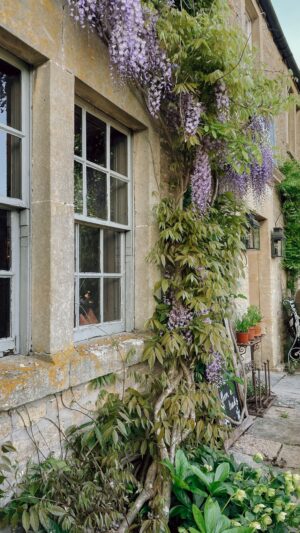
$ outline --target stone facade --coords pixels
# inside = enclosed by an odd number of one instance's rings
[[[31,82],[31,237],[30,241],[31,301],[26,326],[31,343],[30,355],[12,355],[0,359],[0,442],[9,439],[17,446],[21,462],[37,454],[38,447],[44,455],[51,451],[59,453],[61,432],[69,425],[81,423],[94,407],[97,393],[87,385],[92,379],[116,371],[122,375],[126,372],[125,353],[133,347],[137,351],[131,364],[138,364],[143,344],[142,336],[129,333],[135,330],[142,332],[147,318],[151,315],[153,307],[152,289],[157,278],[157,270],[144,260],[157,238],[152,209],[157,200],[153,194],[164,177],[164,163],[160,148],[160,140],[143,105],[135,94],[126,87],[116,88],[111,77],[106,46],[92,33],[76,26],[69,15],[66,3],[61,0],[0,1],[0,46],[29,65]],[[127,324],[127,334],[75,346],[73,338],[74,242],[74,194],[73,171],[74,113],[75,95],[132,131],[133,203],[133,243],[127,254],[131,262],[129,281],[131,288],[130,319]],[[259,304],[262,308],[267,335],[263,345],[262,358],[269,358],[274,368],[282,361],[282,332],[281,299],[285,284],[279,259],[272,259],[270,251],[270,232],[280,218],[280,207],[274,184],[270,184],[264,205],[258,206],[249,198],[249,205],[261,221],[261,251],[248,253],[245,279],[240,284],[250,303]],[[253,19],[253,39],[259,44],[258,60],[263,60],[273,69],[287,71],[257,4],[243,0],[232,0],[233,16],[243,27],[246,7]],[[299,157],[300,151],[299,113],[295,109],[276,119],[276,143],[283,155],[289,150]],[[282,178],[276,172],[275,181]]]

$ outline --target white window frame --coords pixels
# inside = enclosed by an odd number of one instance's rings
[[[11,278],[11,337],[0,339],[0,358],[7,352],[12,353],[28,353],[30,345],[29,330],[29,318],[30,314],[29,297],[29,239],[30,235],[29,222],[29,209],[30,157],[30,107],[31,103],[30,96],[30,73],[27,65],[7,51],[0,48],[0,58],[4,61],[19,69],[21,73],[21,131],[10,126],[0,123],[0,131],[12,134],[22,140],[21,159],[21,199],[0,196],[0,208],[11,212],[11,240],[12,262],[10,271],[0,271],[1,277]]]
[[[82,325],[74,328],[74,338],[76,342],[87,340],[91,338],[114,334],[132,330],[133,326],[133,317],[132,306],[133,292],[132,288],[133,282],[133,274],[132,251],[133,247],[132,226],[133,221],[132,204],[132,136],[130,130],[79,98],[75,98],[75,105],[82,109],[82,156],[74,155],[74,162],[82,163],[83,173],[83,210],[86,214],[86,166],[106,174],[107,178],[107,199],[108,217],[110,213],[110,177],[114,177],[128,184],[128,224],[121,224],[108,220],[104,220],[76,213],[74,206],[75,234],[75,283],[74,295],[75,303],[79,301],[80,295],[79,278],[96,278],[101,280],[101,290],[100,294],[101,302],[101,316],[103,316],[103,278],[121,278],[121,320],[88,325]],[[100,260],[101,264],[100,273],[95,274],[79,272],[79,228],[80,224],[96,227],[100,230]],[[106,167],[86,160],[86,112],[103,121],[106,125]],[[121,265],[120,274],[103,274],[103,232],[104,228],[121,231]],[[110,169],[110,130],[111,126],[127,136],[127,177]],[[75,304],[75,317],[78,312],[78,304]]]

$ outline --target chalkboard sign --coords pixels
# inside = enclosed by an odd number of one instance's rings
[[[227,416],[237,422],[241,422],[241,416],[242,408],[240,398],[238,392],[236,383],[231,383],[230,386],[228,384],[224,384],[220,387],[219,391],[221,402]]]

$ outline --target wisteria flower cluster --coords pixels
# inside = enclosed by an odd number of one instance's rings
[[[183,124],[186,137],[194,136],[197,132],[200,121],[201,116],[204,111],[204,107],[202,103],[196,100],[194,96],[189,93],[186,93],[181,96],[183,119]]]
[[[274,169],[274,163],[273,152],[270,141],[270,130],[268,121],[264,117],[258,116],[252,118],[249,126],[252,136],[254,142],[258,144],[261,154],[261,162],[254,160],[251,164],[250,170],[251,186],[252,189],[257,198],[260,198],[263,194],[267,183],[272,177]]]
[[[157,34],[157,16],[149,9],[142,5],[141,0],[68,0],[71,7],[71,13],[81,26],[87,25],[97,30],[100,36],[108,41],[108,45],[111,63],[122,81],[133,81],[145,88],[147,93],[149,111],[155,117],[159,111],[162,97],[169,92],[171,85],[172,69],[165,52],[160,45]]]
[[[207,365],[206,368],[206,379],[207,379],[209,383],[216,384],[219,388],[224,382],[224,377],[225,363],[223,358],[219,352],[213,352],[213,358],[212,362]]]
[[[182,333],[188,343],[192,343],[193,339],[192,332],[188,328],[188,327],[193,319],[193,312],[178,302],[175,302],[171,310],[168,318],[168,322],[167,326],[170,331],[177,329],[182,329]]]
[[[212,175],[210,163],[208,154],[202,146],[200,145],[197,149],[195,160],[194,167],[191,178],[192,201],[201,216],[204,214],[208,206],[211,197],[212,183]]]
[[[215,86],[215,99],[216,103],[217,113],[218,120],[222,123],[227,122],[229,118],[230,106],[230,102],[226,86],[223,80],[219,80]]]

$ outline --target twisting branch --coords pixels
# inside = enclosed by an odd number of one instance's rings
[[[144,485],[144,488],[137,498],[126,516],[118,529],[118,533],[126,533],[126,532],[134,521],[139,512],[145,503],[155,496],[154,483],[157,471],[157,465],[154,461],[149,467]]]

